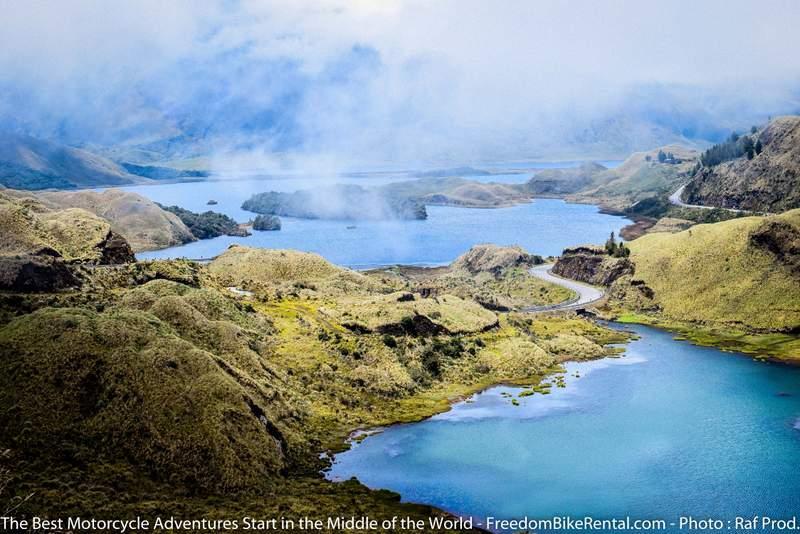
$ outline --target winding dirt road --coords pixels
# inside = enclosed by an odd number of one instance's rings
[[[669,202],[673,205],[686,208],[705,209],[707,210],[712,209],[720,209],[735,213],[745,213],[745,210],[730,208],[723,208],[711,206],[688,204],[682,201],[682,196],[687,183],[679,188],[669,196]]]
[[[585,307],[595,303],[602,299],[605,294],[603,290],[593,286],[558,276],[551,273],[552,264],[543,264],[530,269],[530,274],[545,281],[564,287],[573,291],[577,296],[563,302],[556,304],[541,306],[532,306],[524,308],[523,311],[528,312],[537,312],[563,310],[572,310]]]

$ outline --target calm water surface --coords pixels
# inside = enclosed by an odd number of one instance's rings
[[[568,364],[567,389],[553,388],[553,394],[521,398],[516,408],[504,394],[518,395],[519,388],[495,387],[424,422],[392,427],[338,455],[328,477],[339,480],[355,476],[371,487],[397,490],[406,501],[424,502],[479,519],[488,515],[502,518],[572,516],[661,518],[675,522],[680,514],[731,519],[737,515],[800,516],[800,370],[764,363],[673,340],[669,333],[643,327],[633,327],[642,337],[627,346],[626,358]],[[262,247],[294,248],[319,253],[336,263],[357,267],[398,263],[430,264],[447,263],[476,243],[519,244],[537,254],[552,255],[573,244],[602,241],[628,223],[627,219],[601,214],[595,206],[569,204],[559,200],[536,200],[529,204],[493,210],[428,207],[429,220],[361,223],[284,218],[280,232],[256,232],[248,238],[223,237],[138,255],[142,258],[215,256],[233,243]],[[216,210],[245,222],[254,215],[238,208],[253,192],[288,191],[322,185],[325,181],[297,178],[225,180],[128,188],[163,204],[175,204],[195,211]],[[337,178],[334,182],[377,185],[405,178],[401,175]],[[476,179],[520,184],[531,173],[512,172]],[[218,206],[206,206],[208,199],[218,200]]]
[[[520,406],[514,407],[502,393],[519,394],[520,388],[496,387],[454,406],[452,410],[420,423],[391,427],[338,455],[328,476],[336,481],[354,476],[370,487],[399,491],[405,501],[429,503],[463,515],[477,517],[551,517],[555,515],[654,518],[676,521],[681,514],[728,519],[756,514],[783,517],[800,514],[800,369],[764,363],[675,340],[667,333],[645,327],[632,327],[642,338],[629,344],[625,358],[569,364],[566,389],[553,388],[553,394],[519,398]]]
[[[289,248],[319,253],[332,262],[353,267],[365,267],[400,263],[409,264],[435,264],[448,263],[477,243],[518,244],[532,252],[546,256],[559,254],[566,246],[589,242],[603,242],[612,231],[616,232],[630,222],[625,218],[603,214],[595,206],[574,204],[552,199],[537,199],[530,203],[503,209],[472,209],[430,206],[427,220],[367,222],[312,220],[282,217],[283,229],[276,232],[255,232],[247,238],[225,236],[161,250],[137,254],[140,259],[187,257],[192,258],[208,258],[218,255],[233,243],[266,248]],[[225,180],[127,187],[122,189],[136,192],[164,205],[177,205],[195,211],[213,210],[224,213],[239,221],[247,221],[256,215],[240,209],[240,204],[254,193],[266,191],[289,191],[325,185],[325,180],[289,178]],[[397,181],[403,177],[392,176],[376,178],[336,178],[335,183],[355,183],[372,186]],[[485,181],[520,183],[530,178],[530,173],[508,173],[473,178]],[[213,206],[206,205],[211,198],[219,203]]]

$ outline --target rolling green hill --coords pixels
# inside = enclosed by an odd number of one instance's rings
[[[536,384],[566,359],[585,359],[609,354],[627,337],[581,318],[542,318],[535,321],[518,314],[495,314],[468,295],[426,294],[427,283],[398,290],[384,273],[359,273],[333,265],[319,256],[302,252],[234,247],[207,266],[185,261],[156,261],[81,271],[82,287],[30,294],[0,293],[0,429],[1,462],[12,471],[11,492],[34,495],[19,512],[24,513],[126,515],[134,512],[145,517],[167,509],[198,516],[246,510],[249,515],[296,517],[321,508],[325,513],[382,517],[440,514],[431,508],[400,503],[397,494],[370,491],[355,480],[341,485],[324,481],[319,473],[326,463],[319,453],[344,448],[347,435],[355,429],[419,419],[446,409],[453,400],[497,382]],[[524,250],[483,249],[465,257],[473,268],[512,267],[529,259]],[[460,281],[453,279],[446,286],[457,292]],[[251,291],[230,291],[233,284]]]
[[[195,237],[186,225],[174,214],[164,210],[155,203],[145,197],[135,193],[114,189],[98,192],[86,190],[71,192],[44,192],[37,194],[37,198],[47,205],[54,209],[80,208],[90,212],[110,222],[113,229],[128,240],[134,251],[152,250],[194,241]]]

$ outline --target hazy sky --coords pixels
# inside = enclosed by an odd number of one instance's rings
[[[560,143],[598,144],[641,145],[671,136],[711,137],[723,129],[800,108],[800,3],[794,0],[546,1],[409,0],[163,1],[4,1],[0,1],[0,117],[6,126],[86,142],[143,141],[185,131],[212,142],[213,149],[268,154],[277,151],[295,151],[318,156],[362,161],[546,156]]]

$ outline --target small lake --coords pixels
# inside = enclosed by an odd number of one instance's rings
[[[499,209],[474,209],[428,206],[428,219],[423,221],[345,221],[313,220],[282,217],[282,230],[275,232],[253,232],[248,238],[225,236],[170,248],[136,254],[139,259],[151,259],[184,257],[197,259],[215,257],[233,243],[254,247],[295,249],[318,253],[334,263],[357,268],[397,264],[434,265],[448,263],[478,243],[517,244],[529,251],[543,256],[560,254],[565,247],[583,243],[603,243],[612,231],[617,232],[630,221],[626,218],[600,213],[596,206],[569,203],[554,199],[536,199],[530,203]],[[411,178],[402,175],[375,177],[340,177],[330,180],[311,179],[302,177],[233,179],[126,187],[122,189],[138,193],[164,205],[176,205],[198,212],[211,210],[227,214],[242,223],[256,215],[240,209],[241,203],[255,193],[267,191],[292,191],[337,183],[353,183],[366,186],[375,186]],[[478,180],[520,184],[530,178],[531,172],[509,172],[504,174],[469,177]],[[219,203],[209,207],[207,200],[215,200]]]
[[[654,518],[676,523],[681,515],[732,520],[737,516],[791,517],[800,513],[800,369],[765,363],[672,339],[669,333],[642,326],[633,326],[640,339],[629,344],[624,358],[567,364],[566,389],[552,387],[553,394],[518,398],[520,406],[513,406],[508,395],[517,396],[521,388],[495,387],[453,406],[452,410],[419,423],[390,427],[338,455],[328,477],[340,481],[354,476],[370,487],[399,491],[404,501],[427,503],[481,521],[488,516],[503,518],[548,518],[556,516],[607,518]]]

